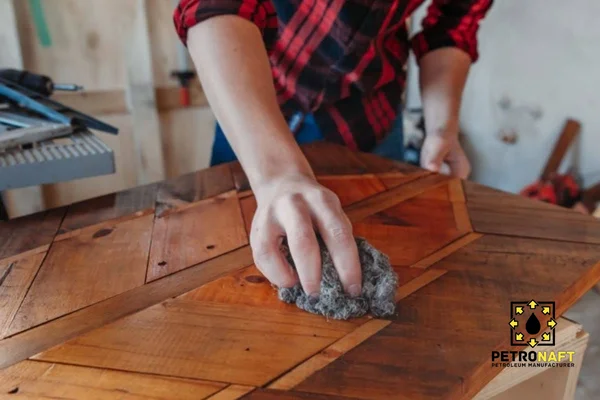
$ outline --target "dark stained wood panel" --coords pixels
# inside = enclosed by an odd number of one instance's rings
[[[0,261],[0,337],[5,337],[9,325],[13,319],[21,304],[45,256],[45,253],[41,253],[10,261]]]
[[[0,392],[2,398],[16,398],[77,400],[90,399],[105,400],[126,399],[194,400],[212,395],[226,386],[222,383],[166,377],[118,371],[109,371],[99,369],[34,361],[25,361],[0,372]]]
[[[0,260],[22,253],[26,252],[51,243],[58,230],[66,211],[66,207],[64,207],[18,218],[13,220],[0,222]]]
[[[152,237],[152,245],[148,267],[147,281],[151,281],[189,267],[243,246],[248,243],[245,227],[238,200],[233,191],[224,195],[211,198],[180,211],[170,213],[156,220]]]
[[[351,397],[353,398],[348,397],[325,395],[317,395],[310,393],[306,393],[294,391],[286,391],[263,389],[258,389],[241,398],[247,400],[304,400],[308,399],[313,400],[352,400],[357,398]]]
[[[60,229],[60,233],[68,232],[83,228],[107,221],[109,221],[128,216],[133,217],[137,214],[153,212],[157,193],[158,184],[152,184],[134,188],[121,192],[110,194],[96,198],[91,199],[70,205]]]
[[[90,229],[83,231],[77,236],[54,243],[49,252],[10,328],[8,333],[13,334],[116,295],[143,284],[150,246],[153,219],[151,215],[123,222],[112,227],[98,230]]]

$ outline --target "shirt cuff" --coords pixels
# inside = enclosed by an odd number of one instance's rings
[[[421,59],[426,54],[436,49],[450,47],[462,50],[469,55],[473,64],[479,59],[478,44],[475,37],[465,38],[458,34],[443,32],[445,33],[438,33],[433,30],[427,30],[420,32],[413,37],[411,41],[413,51],[416,57],[417,61]]]

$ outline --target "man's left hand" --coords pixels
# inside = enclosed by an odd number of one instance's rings
[[[449,167],[451,175],[462,179],[467,179],[471,171],[471,167],[467,157],[459,142],[457,134],[428,134],[425,138],[421,151],[421,166],[433,172],[443,172],[443,166],[445,163]]]

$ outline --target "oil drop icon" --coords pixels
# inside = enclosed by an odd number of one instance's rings
[[[538,319],[535,315],[533,312],[527,321],[525,327],[526,327],[526,331],[531,335],[535,335],[539,333],[541,329],[541,325],[539,320]]]

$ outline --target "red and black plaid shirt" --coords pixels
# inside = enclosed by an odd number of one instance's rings
[[[286,116],[298,111],[311,112],[326,139],[357,149],[368,151],[388,133],[397,114],[405,81],[405,66],[411,46],[418,59],[429,51],[443,47],[457,47],[468,53],[474,62],[478,57],[476,36],[479,24],[491,6],[493,0],[434,0],[423,22],[423,29],[411,39],[408,35],[407,19],[425,0],[181,0],[174,14],[174,21],[179,35],[186,44],[188,28],[213,16],[227,14],[237,15],[252,21],[261,31],[267,48],[280,107]]]

